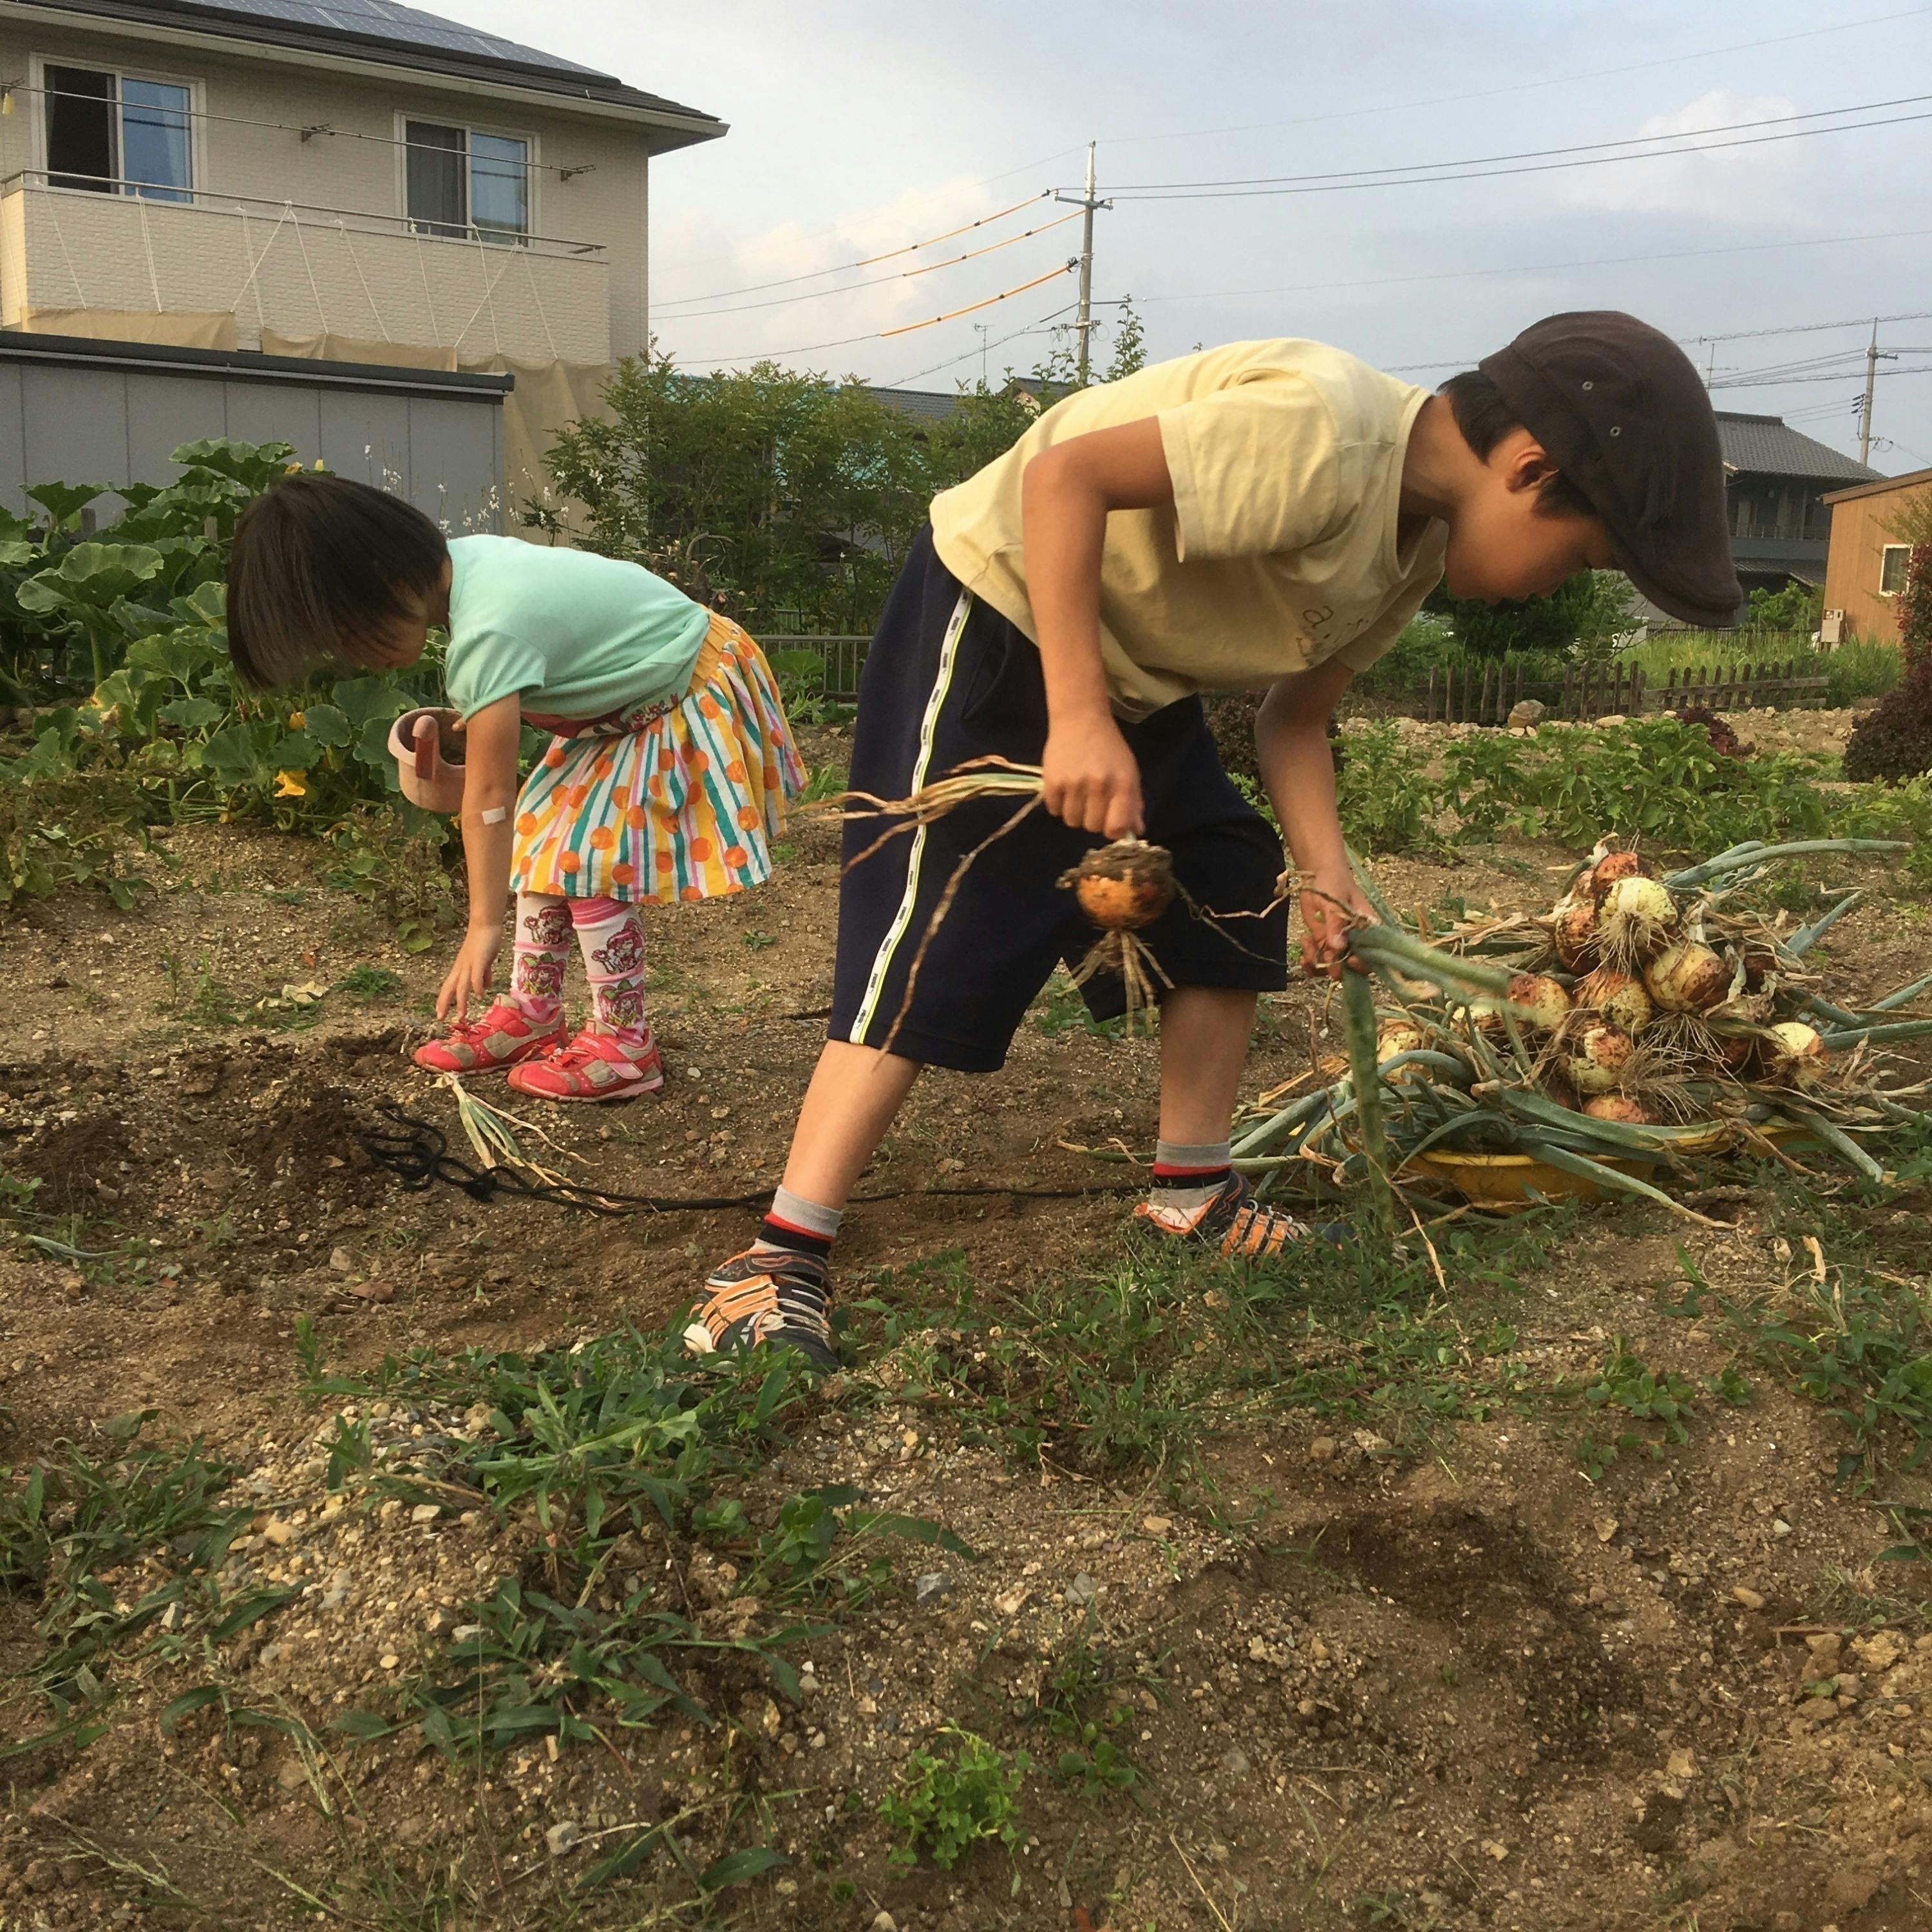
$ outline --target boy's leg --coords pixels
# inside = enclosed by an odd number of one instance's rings
[[[789,1194],[835,1212],[842,1211],[850,1192],[888,1130],[921,1070],[920,1062],[844,1040],[830,1040],[821,1052],[796,1126],[782,1186]]]

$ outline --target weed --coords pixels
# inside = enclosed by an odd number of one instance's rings
[[[388,806],[360,805],[328,830],[327,836],[338,856],[336,863],[324,876],[327,882],[369,904],[394,930],[399,943],[412,953],[425,950],[459,920],[453,888],[443,861],[448,829],[438,820],[410,825],[399,812]]]
[[[1096,1020],[1092,1014],[1081,991],[1064,971],[1056,971],[1033,1009],[1031,1017],[1035,1028],[1052,1038],[1071,1030],[1081,1030],[1092,1036],[1112,1040],[1123,1037],[1128,1022],[1120,1017]],[[1136,1030],[1151,1036],[1157,1028],[1157,1020],[1150,1011],[1136,1015]]]
[[[1577,1444],[1578,1456],[1592,1480],[1600,1478],[1622,1454],[1642,1450],[1655,1460],[1662,1460],[1665,1444],[1682,1444],[1690,1439],[1683,1418],[1696,1397],[1696,1385],[1674,1370],[1666,1370],[1660,1377],[1642,1363],[1624,1336],[1613,1337],[1607,1358],[1597,1376],[1580,1390],[1584,1402],[1613,1420],[1616,1431],[1606,1439],[1587,1432]],[[1657,1425],[1654,1432],[1640,1432],[1634,1424],[1647,1422]]]
[[[754,928],[741,935],[741,944],[748,950],[757,952],[770,949],[778,943],[775,936],[761,928]]]
[[[1033,1762],[1024,1750],[1008,1757],[987,1740],[969,1732],[947,1726],[939,1736],[950,1742],[944,1753],[922,1749],[913,1752],[896,1789],[881,1800],[880,1812],[890,1828],[905,1835],[905,1844],[892,1853],[894,1863],[910,1868],[922,1850],[940,1869],[950,1870],[964,1852],[985,1840],[998,1840],[1012,1854],[1024,1837],[1017,1820],[1018,1792]]]
[[[1138,1688],[1159,1695],[1160,1679],[1156,1672],[1131,1666],[1096,1620],[1090,1604],[1078,1628],[1070,1633],[1048,1666],[1028,1718],[1044,1724],[1050,1736],[1062,1746],[1052,1766],[1054,1774],[1090,1800],[1135,1787],[1138,1777],[1123,1739],[1132,1720],[1132,1693],[1119,1687],[1124,1670],[1131,1669]]]
[[[337,982],[334,989],[370,1002],[393,999],[400,991],[404,982],[400,975],[389,969],[362,964],[357,965]]]
[[[846,765],[838,761],[827,760],[813,766],[808,772],[805,784],[795,803],[802,808],[832,800],[846,790],[848,781]]]

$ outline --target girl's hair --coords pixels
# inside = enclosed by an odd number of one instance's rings
[[[1452,377],[1440,386],[1439,393],[1447,399],[1459,429],[1474,454],[1485,461],[1506,434],[1522,426],[1520,418],[1490,377],[1480,370],[1468,370]],[[1550,476],[1540,486],[1535,506],[1539,513],[1550,516],[1595,516],[1599,513],[1587,496],[1567,476],[1559,472]]]
[[[427,599],[436,593],[448,554],[446,537],[434,521],[407,502],[368,484],[326,474],[295,472],[274,484],[248,506],[237,523],[227,573],[227,627],[230,657],[243,682],[257,689],[300,682],[319,660],[354,661],[348,645],[412,614],[405,598]]]

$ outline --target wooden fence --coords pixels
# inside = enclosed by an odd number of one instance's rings
[[[1522,665],[1504,662],[1432,670],[1427,689],[1412,700],[1416,714],[1426,721],[1502,725],[1516,704],[1528,699],[1544,703],[1547,717],[1586,722],[1600,716],[1703,707],[1720,712],[1756,707],[1790,708],[1823,704],[1828,685],[1827,676],[1802,672],[1802,659],[1672,670],[1660,686],[1636,667],[1584,665],[1569,667],[1560,682],[1528,679]]]

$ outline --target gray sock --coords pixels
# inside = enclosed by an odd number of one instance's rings
[[[1226,1185],[1231,1171],[1232,1149],[1228,1140],[1212,1144],[1180,1144],[1159,1140],[1156,1144],[1150,1196],[1159,1205],[1186,1211],[1205,1205]]]
[[[843,1210],[811,1201],[781,1186],[776,1191],[758,1246],[771,1248],[796,1247],[801,1244],[788,1236],[804,1235],[808,1248],[828,1247],[836,1238],[843,1217]]]

